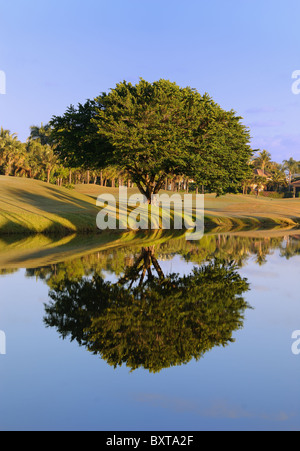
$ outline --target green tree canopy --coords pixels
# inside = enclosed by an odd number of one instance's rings
[[[100,168],[112,165],[127,173],[150,202],[152,195],[157,194],[165,182],[165,178],[170,175],[185,175],[206,186],[218,194],[237,191],[241,186],[242,181],[249,176],[250,169],[248,164],[253,153],[249,145],[250,137],[248,129],[241,123],[241,119],[232,111],[226,112],[206,94],[202,95],[192,88],[182,88],[166,79],[151,83],[141,79],[135,86],[125,81],[119,84],[107,94],[103,93],[96,99],[78,107],[71,106],[63,117],[54,117],[51,122],[53,129],[53,138],[57,145],[56,150],[61,159],[71,165]]]
[[[97,108],[102,108],[103,104],[88,99],[84,104],[78,104],[77,109],[72,105],[66,109],[66,113],[62,116],[54,116],[50,122],[51,130],[51,141],[55,146],[55,151],[60,160],[70,167],[77,168],[81,167],[85,169],[100,168],[104,168],[109,165],[108,158],[112,149],[107,140],[97,135],[97,128],[92,120],[96,115]]]
[[[133,265],[117,283],[106,282],[101,276],[96,275],[91,279],[85,277],[78,281],[61,280],[50,293],[52,302],[46,306],[45,324],[50,327],[55,327],[63,338],[70,337],[93,353],[99,355],[111,365],[115,367],[125,364],[132,370],[142,367],[152,372],[157,372],[164,368],[187,363],[193,359],[199,359],[215,346],[224,346],[233,341],[233,332],[243,327],[244,313],[248,306],[242,296],[249,288],[247,281],[239,276],[234,265],[213,261],[193,271],[189,276],[181,277],[174,274],[165,277],[154,255],[154,248],[144,248]]]

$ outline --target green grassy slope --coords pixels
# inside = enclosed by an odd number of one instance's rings
[[[254,228],[285,226],[298,226],[300,223],[300,199],[273,199],[248,195],[228,195],[217,198],[214,194],[209,194],[205,196],[205,220],[206,228],[210,228],[218,226],[228,229],[233,228],[242,228],[249,227]],[[105,188],[95,185],[77,185],[75,189],[77,193],[83,194],[95,199],[101,194],[105,193],[118,195],[118,188]],[[128,196],[139,192],[137,189],[128,189]],[[174,193],[162,191],[172,196]]]
[[[95,231],[96,225],[96,217],[98,210],[96,207],[95,202],[91,197],[66,189],[47,184],[43,182],[21,178],[8,177],[0,176],[0,234],[11,233],[40,233],[44,232],[63,233],[67,233]]]
[[[96,199],[98,195],[106,193],[118,195],[118,189],[104,188],[94,185],[80,185],[71,190],[50,185],[43,182],[21,178],[8,177],[0,176],[0,235],[10,234],[49,233],[69,234],[91,232],[95,233],[99,232],[96,226],[96,219],[99,209],[96,205]],[[256,198],[252,196],[230,195],[219,198],[208,194],[205,198],[205,225],[207,230],[217,227],[226,230],[254,228],[268,228],[277,226],[292,227],[298,226],[300,222],[300,199],[278,199]],[[120,210],[126,218],[127,211],[124,205]],[[134,194],[138,190],[130,189],[128,195]]]

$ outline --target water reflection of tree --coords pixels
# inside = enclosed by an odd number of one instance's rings
[[[242,296],[249,288],[247,281],[240,277],[234,264],[214,260],[194,270],[189,276],[181,277],[175,274],[165,276],[155,256],[153,247],[142,248],[142,250],[117,283],[106,282],[100,275],[95,274],[92,279],[85,277],[76,281],[68,279],[60,280],[50,293],[51,303],[45,306],[46,314],[44,321],[47,326],[56,328],[62,338],[70,337],[93,353],[99,355],[111,365],[115,367],[125,364],[133,370],[142,367],[152,372],[157,372],[164,368],[187,363],[193,359],[198,360],[208,351],[217,346],[224,346],[233,341],[233,332],[243,327],[244,312],[249,307]]]
[[[245,265],[249,258],[254,258],[257,264],[261,265],[266,262],[268,255],[272,254],[277,248],[280,252],[280,255],[285,258],[289,258],[300,253],[300,241],[298,235],[292,238],[286,237],[266,237],[262,238],[240,237],[232,235],[221,235],[205,235],[199,243],[189,242],[184,238],[172,239],[156,245],[156,256],[157,260],[170,260],[176,255],[180,255],[185,262],[189,262],[201,265],[210,259],[214,259],[223,260],[227,262],[234,261],[237,266],[241,267]],[[96,273],[104,275],[104,271],[115,275],[119,277],[124,273],[125,268],[132,266],[135,260],[139,256],[140,247],[128,245],[115,249],[107,250],[79,258],[69,262],[50,265],[46,267],[27,270],[27,276],[40,278],[46,282],[50,288],[66,277],[74,281],[79,280],[85,276],[91,276]]]
[[[15,273],[19,270],[17,269],[10,269],[0,268],[0,276],[10,275]]]
[[[281,253],[280,251],[281,256],[287,259],[289,259],[295,256],[300,255],[300,235],[296,235],[291,237],[287,235],[285,242],[285,246],[281,246]]]
[[[187,262],[202,263],[207,258],[211,258],[212,257],[228,261],[233,260],[240,267],[244,266],[250,257],[254,257],[257,264],[261,265],[265,263],[268,255],[269,255],[276,249],[281,247],[283,241],[283,237],[266,237],[262,238],[244,237],[237,237],[233,235],[221,235],[206,236],[202,239],[199,246],[195,246],[190,249],[182,249],[181,254]]]

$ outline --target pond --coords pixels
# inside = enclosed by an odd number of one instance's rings
[[[80,248],[81,237],[52,241],[48,238],[8,239],[0,243],[0,328],[6,340],[0,360],[0,431],[30,430],[165,431],[253,430],[300,430],[299,394],[300,356],[292,350],[294,331],[300,330],[300,233],[275,231],[234,234],[207,234],[198,242],[187,242],[183,236],[140,236],[127,235],[109,240],[85,238]]]

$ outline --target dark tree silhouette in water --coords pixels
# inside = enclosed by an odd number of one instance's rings
[[[176,274],[165,276],[154,254],[154,247],[143,248],[133,265],[126,270],[122,278],[116,283],[107,282],[98,275],[78,281],[62,280],[50,293],[51,303],[45,306],[46,314],[44,321],[47,326],[56,328],[62,338],[70,337],[93,353],[99,355],[111,365],[115,367],[125,364],[132,370],[142,367],[152,372],[158,372],[164,368],[189,363],[193,358],[198,360],[208,351],[217,346],[224,346],[233,341],[233,332],[243,327],[244,313],[249,306],[242,296],[249,288],[247,281],[238,274],[235,265],[214,260],[199,268],[194,268],[190,275],[182,277]]]

